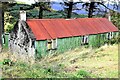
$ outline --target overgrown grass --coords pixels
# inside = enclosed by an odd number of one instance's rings
[[[106,45],[101,47],[97,49],[87,48],[87,49],[83,47],[79,48],[77,48],[74,50],[72,50],[62,54],[51,54],[39,60],[35,61],[31,59],[31,61],[29,62],[24,62],[24,60],[26,61],[30,61],[26,58],[22,60],[21,59],[23,58],[21,58],[15,54],[11,54],[8,52],[6,52],[6,51],[0,54],[0,64],[3,64],[2,67],[1,65],[2,71],[2,77],[5,78],[118,78],[118,45],[117,44],[113,45]],[[4,62],[8,62],[8,63],[4,64],[3,65]],[[8,64],[11,63],[12,61],[12,64]]]

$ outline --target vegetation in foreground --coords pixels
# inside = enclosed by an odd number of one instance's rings
[[[47,56],[46,56],[40,60],[35,61],[31,59],[30,62],[25,62],[16,57],[13,58],[15,59],[12,59],[15,54],[9,54],[9,52],[4,52],[0,54],[0,63],[2,70],[2,77],[5,78],[42,78],[79,78],[118,78],[118,45],[116,44],[112,45],[106,45],[101,47],[97,49],[87,48],[87,49],[83,47],[81,48],[77,48],[64,53],[59,54],[55,53],[56,54],[50,54]]]

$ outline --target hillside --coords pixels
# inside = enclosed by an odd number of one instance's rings
[[[81,48],[76,48],[75,50],[71,50],[67,52],[59,54],[55,53],[56,54],[49,54],[49,55],[45,57],[40,60],[35,61],[35,63],[32,59],[29,61],[33,63],[29,63],[25,62],[15,59],[11,59],[10,57],[16,56],[15,54],[9,55],[8,54],[9,52],[4,53],[6,52],[0,54],[0,62],[2,62],[9,57],[10,59],[14,61],[12,65],[3,65],[1,66],[3,70],[1,71],[3,72],[2,75],[4,78],[13,77],[33,78],[39,77],[46,78],[50,78],[63,77],[61,78],[68,77],[81,78],[85,77],[100,78],[118,78],[118,45],[116,44],[114,45],[107,45],[103,46],[98,49],[87,48],[87,49],[83,47]]]

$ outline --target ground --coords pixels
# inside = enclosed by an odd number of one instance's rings
[[[6,78],[11,77],[34,78],[38,77],[47,78],[66,77],[81,78],[85,77],[96,78],[118,78],[118,44],[113,44],[115,45],[106,45],[96,49],[90,48],[86,48],[82,47],[74,49],[64,53],[59,53],[50,54],[39,60],[34,61],[31,58],[30,63],[26,62],[24,62],[21,60],[13,58],[13,56],[17,56],[14,54],[10,55],[9,51],[7,52],[4,51],[4,52],[0,54],[0,60],[2,67],[1,65],[2,71],[2,77]],[[9,59],[8,58],[14,63],[7,65],[2,65],[2,63],[5,59]],[[12,59],[11,57],[12,55]]]

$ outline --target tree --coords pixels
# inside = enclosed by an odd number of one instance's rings
[[[6,9],[6,8],[11,6],[15,4],[13,3],[5,2],[1,2],[0,0],[0,53],[2,50],[2,35],[4,32],[4,12]]]
[[[104,13],[102,12],[104,12],[105,15],[107,11],[107,10],[111,10],[114,11],[114,7],[118,5],[116,4],[113,5],[113,9],[111,9],[107,6],[104,4],[104,1],[98,2],[92,2],[92,1],[89,3],[87,2],[82,5],[84,9],[85,7],[87,12],[88,10],[88,16],[89,18],[93,17],[93,13],[97,11],[100,12]],[[103,6],[103,7],[107,9],[105,11],[99,10],[101,9],[97,6]],[[118,9],[118,8],[117,7],[117,9]]]
[[[36,2],[35,0],[35,3],[28,7],[27,8],[21,7],[21,10],[29,10],[33,9],[37,7],[38,9],[38,14],[39,12],[38,18],[41,19],[43,18],[43,12],[46,11],[52,11],[51,7],[50,6],[50,2]]]
[[[19,16],[19,12],[22,8],[22,10],[32,9],[35,8],[30,5],[22,3],[22,5],[19,1],[19,3],[17,3],[13,6],[12,4],[12,7],[8,7],[4,12],[5,13],[4,16],[4,25],[5,25],[4,29],[6,32],[10,32],[12,28],[13,28],[15,23],[16,23],[17,20],[18,22]]]
[[[73,1],[74,0],[70,0],[70,2],[68,1],[69,2],[64,1],[64,3],[67,7],[68,5],[67,12],[67,18],[71,18],[72,9],[74,4]]]
[[[47,10],[45,11],[51,11],[50,2],[34,2],[36,3],[31,5],[35,5],[34,6],[39,8],[39,14],[38,18],[41,19],[43,18],[43,11]]]
[[[118,27],[119,31],[120,29],[120,13],[114,11],[110,11],[111,15],[111,20],[114,25]]]
[[[93,16],[94,8],[96,8],[95,3],[96,2],[91,2],[89,6],[90,6],[88,12],[88,17],[91,18]]]
[[[2,3],[0,1],[0,53],[2,50],[2,31],[3,29],[2,24],[3,26],[2,21]]]
[[[100,10],[97,6],[99,5],[98,2],[91,2],[89,3],[87,2],[83,4],[82,7],[85,8],[86,11],[88,11],[88,17],[91,18],[93,17],[93,13],[97,11],[95,10]]]
[[[73,9],[76,10],[74,9],[78,10],[79,9],[74,6],[77,4],[82,2],[73,2],[73,0],[67,1],[69,0],[63,0],[64,4],[62,3],[59,4],[65,5],[64,8],[65,11],[67,11],[66,14],[67,12],[67,17],[65,18],[71,18]],[[80,8],[79,10],[81,10]]]
[[[106,1],[103,0],[103,1],[100,2],[100,1],[99,2],[96,2],[94,0],[90,0],[90,2],[84,2],[84,1],[81,1],[81,2],[73,2],[74,0],[63,0],[63,3],[62,2],[60,4],[64,5],[64,11],[66,11],[67,12],[67,18],[71,18],[72,15],[71,16],[73,10],[77,9],[76,10],[81,10],[81,9],[85,9],[86,11],[88,11],[88,17],[91,18],[94,16],[94,12],[97,12],[97,14],[102,13],[103,14],[103,17],[106,13],[108,10],[114,10],[114,8],[118,9],[119,6],[118,6],[119,4],[116,4],[116,2],[114,2],[113,9],[110,8],[104,4]],[[76,4],[81,4],[82,3],[82,8],[80,9],[78,7],[75,7]],[[103,7],[105,8],[105,10],[103,10],[100,8],[101,5]],[[63,4],[64,3],[64,4]]]

